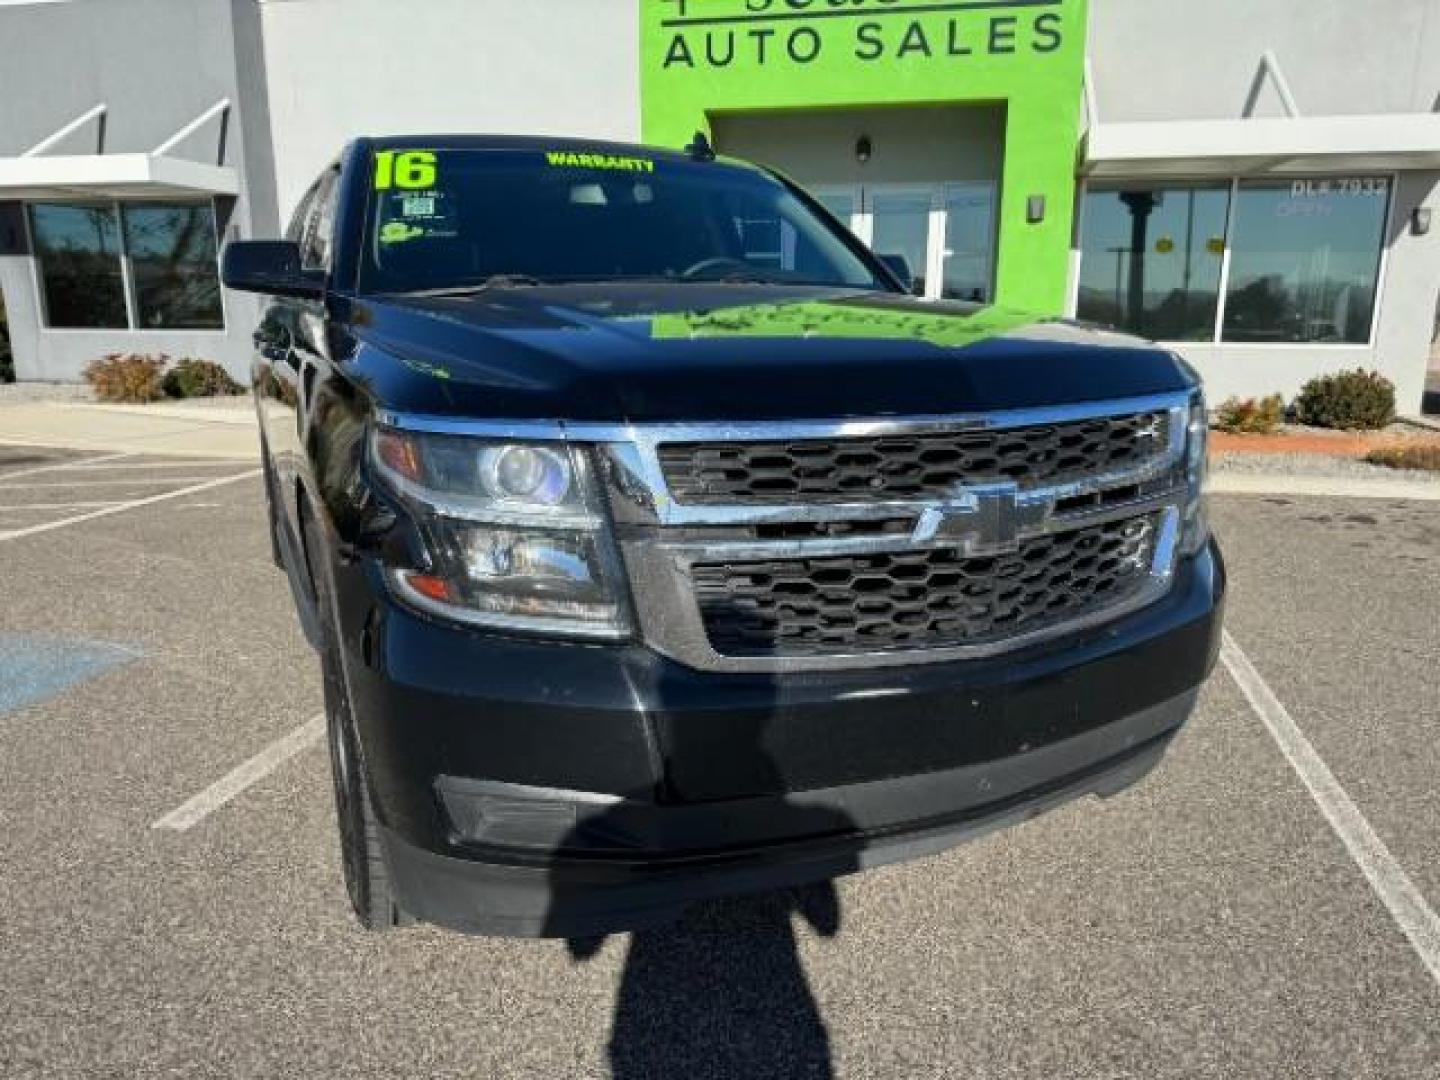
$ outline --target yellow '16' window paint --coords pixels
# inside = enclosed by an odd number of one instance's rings
[[[399,152],[386,150],[377,152],[375,156],[376,168],[374,187],[377,191],[389,190],[393,187],[408,190],[426,189],[434,185],[437,174],[437,155],[431,151],[409,151]]]

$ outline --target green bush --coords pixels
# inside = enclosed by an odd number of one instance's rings
[[[98,400],[105,402],[150,402],[164,399],[163,372],[167,358],[135,354],[110,354],[92,362],[84,369],[83,376],[92,387]]]
[[[1407,469],[1440,472],[1440,442],[1425,442],[1393,445],[1375,448],[1367,455],[1366,460],[1371,463],[1397,469]]]
[[[1394,420],[1396,403],[1393,383],[1377,372],[1357,370],[1313,378],[1303,388],[1295,403],[1295,416],[1299,422],[1313,426],[1348,430],[1384,428]]]
[[[237,395],[244,392],[244,387],[230,377],[223,367],[211,361],[192,358],[186,358],[181,360],[163,378],[163,389],[168,396],[176,398],[187,398]]]
[[[1260,399],[1231,397],[1221,404],[1216,413],[1215,426],[1220,430],[1232,433],[1257,434],[1274,434],[1284,421],[1285,411],[1283,399],[1278,393]]]

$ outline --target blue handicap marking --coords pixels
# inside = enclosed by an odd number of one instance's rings
[[[46,700],[138,657],[135,650],[111,643],[8,633],[0,633],[0,715]]]

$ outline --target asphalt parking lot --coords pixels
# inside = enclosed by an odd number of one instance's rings
[[[1212,512],[1233,573],[1226,658],[1165,765],[1141,786],[1105,803],[1090,799],[948,854],[839,881],[837,914],[821,893],[746,898],[698,907],[674,927],[595,943],[470,939],[424,928],[367,936],[350,919],[341,883],[325,754],[319,740],[320,682],[264,538],[259,479],[246,463],[0,447],[0,912],[0,1076],[851,1077],[1440,1077],[1440,670],[1440,502],[1255,495],[1217,496]]]

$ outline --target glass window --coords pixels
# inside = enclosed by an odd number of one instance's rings
[[[56,328],[127,328],[128,324],[121,259],[119,229],[114,206],[31,204],[30,209],[33,240],[41,279],[48,326]]]
[[[1363,344],[1369,341],[1389,194],[1389,182],[1381,177],[1242,183],[1237,198],[1223,335],[1227,342],[1323,342]]]
[[[1078,318],[1166,341],[1210,341],[1214,336],[1229,198],[1228,185],[1157,188],[1130,185],[1120,190],[1089,190],[1083,202],[1081,240],[1082,258],[1077,308]]]
[[[178,205],[134,204],[123,209],[126,251],[131,263],[137,329],[216,329],[224,327],[217,270],[215,225],[212,207],[207,204]]]
[[[310,209],[320,182],[318,179],[304,194],[293,213],[284,235],[285,239],[299,244],[303,241],[304,230],[309,218]]]
[[[334,217],[338,171],[332,170],[324,175],[318,183],[302,246],[302,262],[304,267],[312,269],[329,269],[334,226]]]

